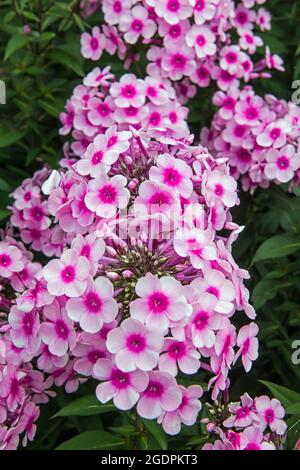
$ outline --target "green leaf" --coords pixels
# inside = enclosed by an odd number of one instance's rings
[[[5,219],[10,215],[10,211],[5,209],[2,210],[1,208],[0,213],[0,221]]]
[[[271,272],[257,283],[253,291],[252,296],[252,300],[254,304],[254,308],[257,309],[261,308],[267,301],[273,299],[277,294],[281,290],[285,288],[290,287],[291,284],[292,283],[284,279],[286,278],[285,274],[275,271]]]
[[[111,404],[102,404],[99,402],[94,394],[90,394],[79,398],[71,402],[56,413],[52,418],[62,416],[66,417],[69,416],[89,416],[97,414],[101,414],[109,412],[116,411],[116,408]]]
[[[70,69],[78,75],[82,77],[84,76],[84,72],[78,60],[78,58],[76,58],[67,52],[56,48],[57,49],[53,49],[48,52],[47,57],[54,62],[57,62]]]
[[[0,125],[0,148],[3,148],[9,146],[22,138],[24,134],[24,132],[18,132],[18,131],[14,129],[15,130],[8,129],[7,127],[3,126]]]
[[[149,433],[153,436],[155,440],[159,445],[159,447],[163,450],[167,450],[168,445],[166,435],[163,430],[161,426],[156,422],[151,420],[143,419],[143,422],[145,426]]]
[[[274,236],[262,243],[262,244],[258,249],[253,259],[252,264],[259,261],[269,259],[278,258],[289,255],[295,252],[300,249],[300,240],[298,236],[290,234],[283,234]]]
[[[55,450],[106,450],[119,449],[123,447],[126,442],[122,439],[111,434],[103,431],[87,431],[64,442],[58,446]]]
[[[4,61],[6,61],[10,56],[23,47],[29,43],[30,38],[25,34],[14,34],[10,39],[7,44],[4,57]]]
[[[0,177],[0,191],[9,192],[11,191],[11,187],[10,186],[4,179]]]
[[[263,384],[273,393],[274,397],[281,401],[282,404],[286,407],[288,407],[300,401],[300,394],[294,391],[282,386],[273,383],[268,381],[261,380],[259,381]]]
[[[286,413],[288,414],[295,415],[299,415],[300,417],[300,402],[299,402],[287,407],[286,409]]]

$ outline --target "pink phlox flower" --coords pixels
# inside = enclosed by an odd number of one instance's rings
[[[172,411],[176,410],[182,401],[182,392],[173,376],[165,372],[157,371],[151,371],[148,373],[149,379],[147,388],[142,392],[137,405],[137,411],[140,416],[147,419],[156,419],[165,411]]]
[[[114,291],[112,283],[106,277],[99,277],[94,280],[90,277],[88,280],[86,289],[81,297],[73,298],[69,299],[66,304],[66,310],[69,317],[74,321],[79,322],[81,329],[88,333],[97,333],[102,327],[103,323],[109,323],[115,319],[118,313],[118,305],[116,301],[113,297]]]
[[[76,337],[72,322],[67,315],[65,309],[62,309],[57,300],[50,306],[45,306],[43,310],[45,320],[40,327],[40,332],[42,340],[49,347],[49,351],[54,355],[60,357],[65,355],[69,349],[72,349],[76,343]]]
[[[271,399],[265,395],[255,398],[255,407],[258,413],[261,423],[262,430],[264,430],[269,426],[271,430],[281,436],[285,434],[287,426],[283,419],[285,415],[285,411],[279,400],[275,399],[276,398]]]
[[[141,393],[145,391],[149,382],[148,374],[145,371],[137,370],[130,372],[123,372],[114,365],[113,362],[108,359],[99,359],[94,366],[93,373],[96,378],[102,381],[96,388],[96,396],[101,403],[106,403],[112,399],[115,406],[121,410],[130,410],[138,401]]]
[[[135,287],[136,294],[141,297],[131,302],[130,307],[130,311],[132,318],[142,322],[150,329],[154,329],[166,332],[171,322],[179,321],[191,314],[192,308],[187,302],[183,294],[183,288],[179,281],[170,276],[164,276],[159,278],[147,272],[147,275],[139,279]]]
[[[131,318],[128,318],[122,322],[121,326],[112,330],[108,333],[106,344],[109,351],[115,355],[115,361],[118,368],[124,372],[131,372],[137,369],[147,371],[151,370],[157,366],[159,358],[159,354],[163,346],[163,336],[160,332],[156,331],[153,332],[138,321]]]
[[[199,370],[200,366],[200,355],[193,345],[187,341],[179,341],[173,338],[165,338],[164,344],[161,355],[159,361],[159,370],[170,373],[171,375],[176,376],[179,370],[186,374],[195,374]]]

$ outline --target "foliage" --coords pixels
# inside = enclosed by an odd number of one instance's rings
[[[79,1],[25,0],[2,0],[0,7],[1,18],[0,23],[1,36],[0,49],[1,64],[0,79],[5,81],[7,89],[7,104],[0,107],[0,220],[5,220],[9,213],[6,209],[11,191],[45,161],[54,168],[62,152],[62,140],[58,137],[59,117],[67,96],[89,68],[79,54],[79,34],[101,20],[99,13],[88,23],[80,17]],[[292,363],[292,343],[300,338],[300,190],[291,195],[283,186],[273,186],[267,190],[259,189],[253,196],[241,193],[241,203],[234,213],[234,221],[246,226],[233,248],[238,264],[250,270],[251,280],[248,284],[257,313],[260,330],[260,357],[250,375],[246,379],[239,368],[233,378],[233,400],[246,390],[254,393],[270,391],[287,409],[289,429],[287,447],[292,448],[300,434],[300,366]],[[95,383],[83,384],[75,396],[67,397],[58,391],[58,396],[42,409],[36,440],[29,445],[28,449],[98,449],[102,448],[119,449],[193,449],[201,447],[209,438],[201,422],[190,428],[184,428],[179,436],[168,438],[158,425],[143,420],[130,413],[119,413],[110,405],[101,405],[94,397]],[[273,15],[273,31],[262,33],[267,44],[285,59],[286,73],[276,72],[271,80],[259,79],[254,85],[258,94],[273,93],[280,98],[291,99],[293,80],[300,79],[300,31],[298,27],[300,16],[300,1],[294,0],[287,5],[280,0],[270,0],[267,4]],[[202,90],[190,103],[190,125],[197,136],[203,124],[208,124],[214,111],[209,101],[214,90]],[[103,67],[113,60],[113,71],[119,73],[122,69],[123,63],[104,55],[97,65]],[[143,76],[143,53],[141,61],[132,65],[134,72]],[[203,418],[208,413],[204,405]]]

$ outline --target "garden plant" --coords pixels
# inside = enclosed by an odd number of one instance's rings
[[[6,0],[0,4],[0,78],[5,95],[0,106],[0,450],[56,450],[300,450],[300,92],[300,34],[296,24],[300,17],[300,1],[292,0],[288,10],[280,0],[85,0],[74,1]]]

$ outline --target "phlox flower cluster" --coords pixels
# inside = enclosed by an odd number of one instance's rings
[[[13,195],[22,207],[25,192],[37,195],[46,217],[45,230],[50,230],[60,248],[50,254],[51,260],[34,275],[33,283],[18,296],[9,316],[12,342],[59,386],[64,386],[67,392],[75,392],[80,383],[91,377],[99,381],[95,394],[101,403],[111,401],[121,410],[135,409],[142,418],[158,420],[168,434],[178,434],[182,424],[191,425],[196,422],[201,406],[202,389],[198,383],[206,382],[213,400],[228,395],[230,369],[238,360],[248,372],[258,355],[257,326],[254,322],[255,313],[248,301],[249,293],[244,284],[249,274],[237,266],[231,254],[231,247],[241,229],[231,219],[230,208],[238,204],[237,185],[225,160],[215,159],[200,146],[192,146],[188,139],[176,139],[164,136],[154,137],[149,130],[118,130],[115,126],[96,136],[80,159],[64,170],[38,174],[30,185],[28,181]],[[187,375],[194,379],[194,385],[185,388],[181,379]],[[27,328],[27,318],[32,318],[35,328]],[[20,226],[20,238],[25,238]]]
[[[206,128],[202,129],[200,139],[202,144],[207,146],[211,153],[218,158],[228,158],[231,169],[231,175],[237,179],[241,179],[243,189],[253,191],[259,186],[266,189],[272,181],[278,184],[290,182],[290,187],[299,184],[300,170],[300,154],[299,150],[300,128],[300,108],[296,104],[278,99],[271,95],[267,95],[263,98],[257,95],[251,86],[247,86],[242,90],[230,89],[225,92],[219,91],[214,94],[213,103],[219,108],[214,116],[210,129]]]
[[[0,450],[14,450],[19,446],[20,438],[23,446],[34,439],[36,428],[36,422],[39,416],[39,405],[47,402],[54,393],[49,390],[53,383],[53,377],[48,377],[40,370],[33,366],[31,359],[40,347],[40,340],[34,336],[39,330],[39,323],[38,316],[33,312],[21,316],[16,306],[16,298],[23,292],[35,286],[37,273],[43,267],[38,263],[32,261],[33,256],[20,242],[16,242],[12,237],[6,236],[0,243]],[[23,331],[27,332],[28,342],[24,336]],[[45,290],[45,298],[49,300],[49,295]],[[10,323],[8,323],[8,313],[10,317]]]
[[[168,135],[178,138],[188,137],[189,132],[186,120],[189,110],[178,102],[175,91],[168,79],[148,76],[143,80],[130,73],[123,75],[118,82],[108,66],[101,70],[97,67],[90,72],[84,79],[82,84],[75,87],[72,97],[66,102],[66,111],[59,116],[63,125],[60,132],[63,136],[72,133],[73,141],[70,147],[65,147],[65,152],[69,155],[82,156],[96,136],[103,133],[110,127],[116,124],[119,129],[125,130],[132,126],[136,128],[150,129],[158,135]]]
[[[209,417],[202,420],[207,424],[207,430],[211,435],[215,437],[214,441],[204,445],[203,450],[229,450],[233,451],[240,450],[252,451],[263,450],[272,450],[281,449],[284,442],[287,426],[284,421],[285,411],[279,400],[275,399],[271,399],[265,395],[257,397],[253,400],[246,392],[241,398],[239,402],[229,403],[227,406],[218,404],[214,406],[210,406]]]
[[[146,72],[152,76],[166,77],[177,83],[178,96],[183,103],[190,97],[195,95],[197,87],[206,88],[214,81],[221,90],[225,91],[232,86],[237,86],[240,81],[248,82],[259,77],[269,78],[271,69],[283,70],[282,59],[277,55],[272,55],[268,47],[264,48],[264,44],[259,32],[271,29],[271,14],[262,6],[266,0],[159,0],[124,0],[102,0],[102,8],[105,24],[101,27],[93,27],[90,33],[83,33],[81,39],[81,50],[83,57],[97,61],[105,50],[110,55],[117,53],[119,57],[128,67],[140,58],[139,51],[145,46],[148,63]],[[255,62],[253,56],[259,53],[261,58]]]

